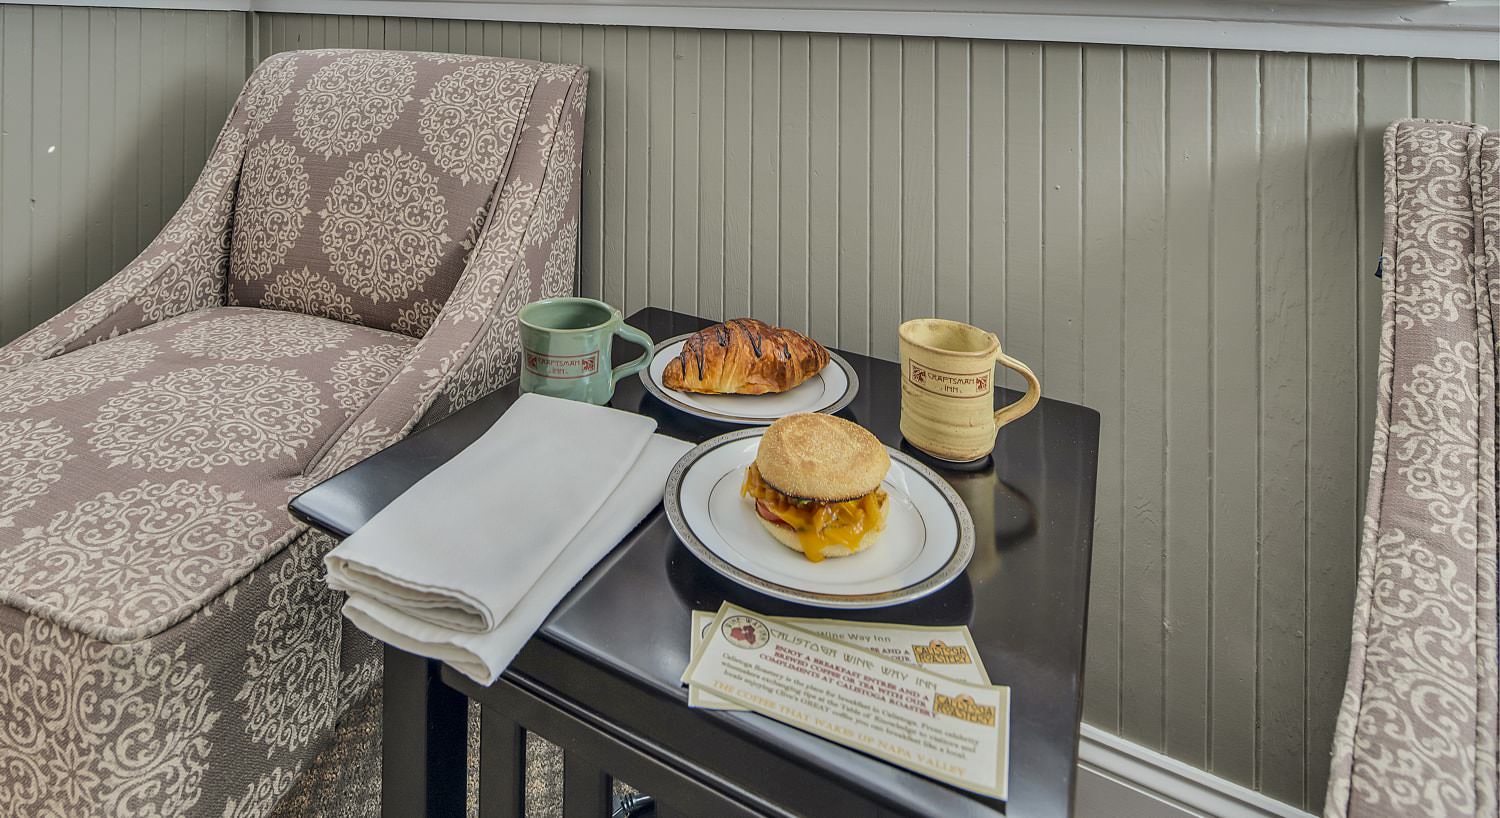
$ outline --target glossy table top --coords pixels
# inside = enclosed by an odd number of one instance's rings
[[[1068,816],[1071,812],[1081,700],[1099,421],[1096,411],[1045,398],[1031,414],[1001,430],[993,458],[976,469],[956,470],[924,458],[963,497],[975,521],[977,554],[962,578],[931,596],[906,605],[870,611],[829,611],[780,602],[734,585],[698,562],[676,538],[659,507],[560,604],[512,670],[588,691],[592,683],[625,682],[629,694],[579,702],[607,719],[627,720],[648,703],[670,717],[645,724],[652,738],[693,757],[710,757],[712,748],[743,741],[770,751],[809,780],[835,783],[901,813],[955,815]],[[690,710],[678,678],[687,664],[690,611],[716,610],[725,599],[763,613],[925,624],[968,624],[992,681],[1011,686],[1010,797],[1008,805],[971,795],[752,714]],[[518,395],[512,383],[301,495],[291,504],[294,514],[338,536],[347,536],[416,481],[482,434]],[[886,443],[916,455],[899,436],[899,367],[893,363],[841,351],[858,374],[862,390],[841,416],[862,424]],[[736,428],[686,416],[658,402],[633,377],[621,381],[611,406],[655,417],[661,433],[695,443]],[[648,308],[627,319],[658,340],[694,330],[710,322],[676,313]],[[482,692],[453,673],[444,678],[482,702]],[[562,676],[544,661],[542,652],[567,660]],[[613,712],[620,700],[639,695],[632,712]],[[996,394],[997,403],[1014,400],[1016,394]]]

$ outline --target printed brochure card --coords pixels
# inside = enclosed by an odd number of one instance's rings
[[[764,619],[795,625],[829,639],[865,648],[897,661],[915,665],[956,680],[989,686],[990,680],[966,626],[916,626],[812,618],[768,617]],[[696,687],[689,687],[689,705],[696,708],[726,710],[746,709]],[[716,615],[709,611],[693,611],[690,656],[695,657]]]
[[[962,682],[863,648],[830,639],[803,627],[767,617],[725,603],[716,615],[700,649],[685,673],[689,685],[784,723],[964,789],[1002,799],[1007,798],[1009,688]]]

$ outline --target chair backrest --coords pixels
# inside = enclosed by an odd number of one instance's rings
[[[364,50],[322,50],[281,53],[265,60],[248,80],[235,115],[245,119],[246,142],[231,237],[228,303],[303,312],[420,337],[428,328],[457,282],[484,221],[494,190],[506,175],[534,90],[546,64],[514,59]]]
[[[1497,676],[1496,437],[1500,345],[1500,136],[1476,124],[1434,120],[1403,120],[1390,125],[1384,139],[1385,221],[1381,266],[1384,275],[1374,438],[1356,591],[1348,676],[1333,742],[1325,815],[1329,818],[1417,815],[1496,815],[1498,720]]]

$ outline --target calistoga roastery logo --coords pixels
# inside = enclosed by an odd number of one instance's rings
[[[952,716],[973,723],[988,726],[995,726],[996,710],[994,706],[977,704],[968,694],[952,697],[935,693],[934,712],[938,714]]]
[[[765,624],[759,620],[748,616],[740,615],[727,617],[721,626],[722,632],[731,644],[743,649],[759,650],[769,642],[770,634]]]
[[[920,664],[973,664],[973,660],[965,646],[950,646],[940,640],[935,639],[924,645],[912,645],[912,650],[916,662]]]

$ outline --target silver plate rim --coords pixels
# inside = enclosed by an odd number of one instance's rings
[[[657,343],[653,348],[650,361],[637,375],[648,392],[670,408],[697,417],[722,423],[746,426],[768,426],[778,418],[756,418],[718,413],[682,402],[652,379],[651,370],[656,358],[665,348],[691,337],[696,331],[675,336]],[[848,384],[842,396],[828,406],[813,411],[826,414],[834,414],[848,406],[859,393],[860,381],[853,367],[839,354],[829,348],[830,363],[836,363],[845,373]]]
[[[951,485],[932,470],[909,455],[887,446],[888,453],[934,486],[945,499],[958,524],[958,542],[946,563],[925,579],[896,590],[872,594],[828,594],[788,587],[762,578],[728,563],[706,546],[687,523],[682,510],[680,494],[683,480],[688,470],[709,451],[742,439],[764,435],[764,428],[748,428],[734,431],[710,438],[683,455],[673,467],[666,482],[663,503],[671,527],[690,552],[717,573],[742,586],[779,599],[817,607],[849,610],[888,607],[921,599],[945,587],[963,573],[972,559],[975,547],[975,536],[972,518],[966,506]]]

